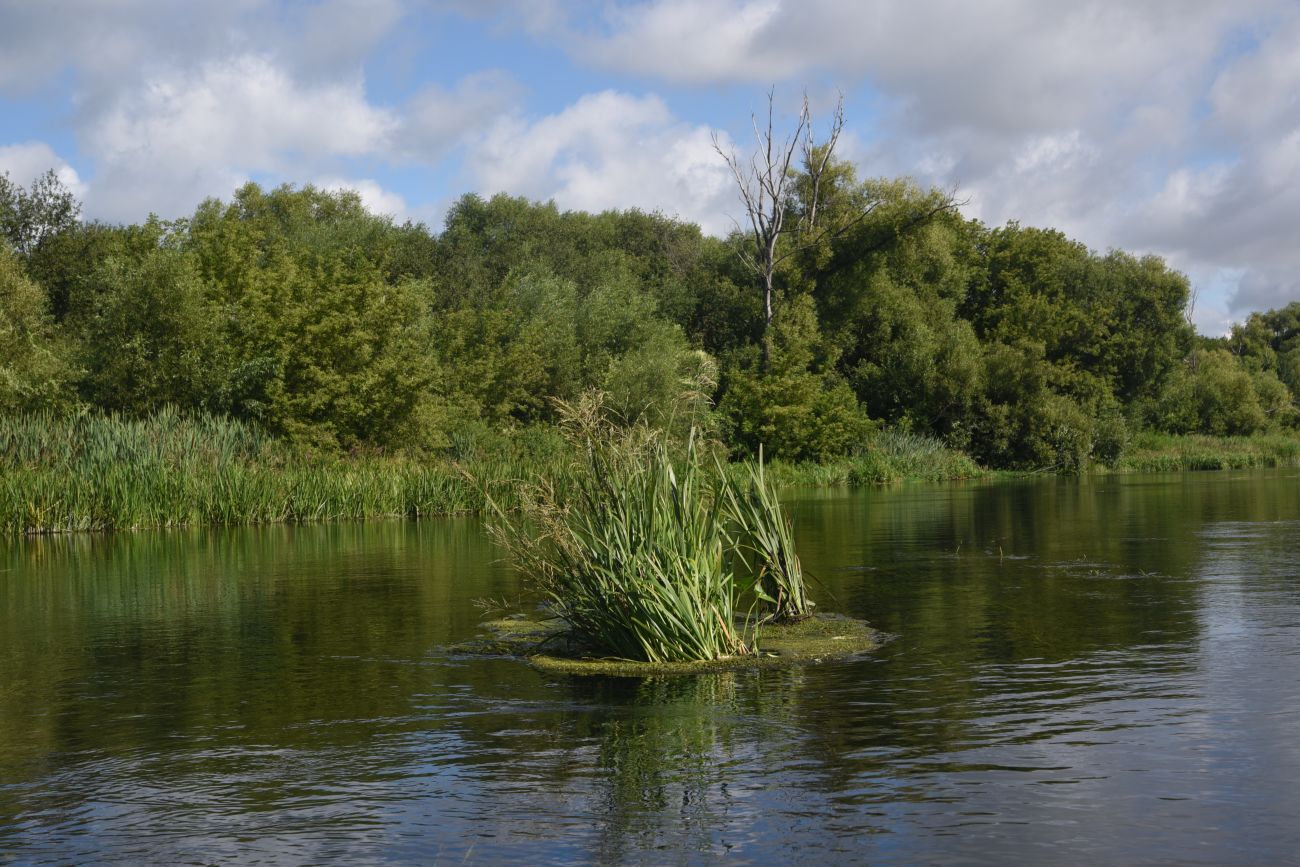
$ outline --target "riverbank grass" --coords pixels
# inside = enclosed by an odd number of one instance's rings
[[[1155,433],[1137,434],[1113,467],[1118,472],[1170,472],[1204,470],[1288,468],[1300,467],[1300,437],[1293,433],[1258,434],[1241,437],[1220,437],[1200,435],[1175,435]]]
[[[98,414],[0,416],[0,535],[317,522],[486,512],[486,492],[500,505],[513,509],[519,480],[547,478],[562,486],[576,455],[554,429],[537,427],[493,436],[490,442],[467,442],[447,456],[420,456],[366,452],[345,455],[310,453],[268,435],[240,421],[164,408],[145,418]],[[764,483],[772,486],[886,483],[903,478],[948,479],[977,477],[981,472],[970,459],[930,438],[885,432],[870,441],[861,454],[823,465],[767,464]],[[743,488],[750,464],[736,464],[724,469]]]
[[[937,482],[985,478],[991,474],[966,454],[948,447],[939,438],[900,430],[884,430],[872,437],[857,454],[818,463],[791,463],[775,461],[767,466],[767,475],[777,487],[846,485],[853,486],[893,484],[907,480]]]
[[[111,415],[0,417],[0,533],[7,535],[198,526],[318,522],[483,512],[485,491],[511,506],[517,479],[551,473],[565,458],[542,444],[504,442],[495,455],[472,455],[466,458],[476,480],[473,484],[452,460],[381,454],[316,455],[299,451],[238,421],[165,409],[143,420]]]

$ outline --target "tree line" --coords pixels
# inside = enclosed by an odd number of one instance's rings
[[[450,208],[441,232],[367,212],[356,193],[246,184],[229,201],[207,200],[186,218],[116,225],[80,220],[80,205],[52,172],[24,187],[0,175],[0,413],[108,411],[143,417],[167,406],[242,419],[306,449],[441,452],[473,439],[555,422],[555,403],[598,387],[619,418],[665,426],[704,422],[737,453],[816,461],[861,451],[884,427],[931,435],[991,466],[1071,469],[1116,459],[1136,430],[1243,435],[1300,424],[1300,303],[1251,317],[1225,338],[1200,338],[1186,319],[1189,281],[1156,257],[1094,251],[1054,230],[1010,224],[994,228],[963,217],[945,194],[903,180],[857,179],[852,166],[811,145],[789,170],[776,206],[786,225],[820,227],[797,241],[778,237],[757,282],[750,236],[709,237],[693,224],[636,209],[589,214],[509,196],[464,196]]]

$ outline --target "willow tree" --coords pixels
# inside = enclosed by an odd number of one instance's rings
[[[834,156],[844,125],[843,95],[837,99],[825,138],[818,142],[809,98],[804,96],[792,130],[783,136],[776,129],[774,90],[769,90],[766,123],[761,122],[757,114],[752,116],[755,150],[744,160],[732,149],[725,150],[715,134],[713,145],[732,173],[745,211],[748,229],[739,231],[745,241],[736,249],[738,257],[755,276],[764,300],[763,369],[770,368],[771,352],[770,331],[774,313],[777,272],[783,263],[805,251],[834,241],[869,216],[883,201],[872,186],[864,184],[848,209],[837,209],[828,219],[827,202],[836,196],[836,183],[844,173],[842,164]],[[898,234],[914,229],[941,213],[959,207],[951,192],[942,192],[934,204],[909,218]]]

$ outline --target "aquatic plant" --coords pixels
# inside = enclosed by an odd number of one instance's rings
[[[807,595],[801,563],[794,549],[793,528],[765,474],[761,451],[759,461],[743,465],[742,478],[738,480],[719,469],[720,485],[726,512],[733,525],[733,549],[736,559],[747,566],[752,576],[751,590],[759,601],[773,607],[769,618],[776,621],[796,620],[809,616],[814,606]]]
[[[598,395],[588,395],[576,404],[558,407],[566,429],[580,455],[566,478],[564,492],[544,481],[525,489],[518,514],[496,506],[491,530],[553,612],[595,654],[656,663],[717,660],[750,653],[760,619],[736,615],[770,605],[770,619],[794,620],[811,612],[792,538],[791,527],[758,463],[737,483],[718,458],[693,435],[676,447],[661,433],[641,425],[622,426],[605,415]]]
[[[715,481],[690,445],[686,458],[676,467],[665,442],[636,441],[636,433],[618,439],[589,440],[586,452],[569,477],[568,496],[560,496],[552,483],[538,483],[522,498],[523,506],[518,515],[496,508],[493,532],[551,608],[593,652],[629,659],[659,662],[718,659],[750,651],[736,626],[734,584],[725,555],[729,534],[721,499],[714,494]]]
[[[39,414],[0,417],[0,534],[29,534],[204,525],[295,523],[382,517],[409,517],[483,511],[485,489],[507,506],[513,506],[516,479],[551,474],[561,459],[503,446],[499,454],[467,456],[478,483],[473,485],[447,459],[375,454],[347,455],[302,453],[240,421],[166,409],[144,419],[94,414],[63,416]]]

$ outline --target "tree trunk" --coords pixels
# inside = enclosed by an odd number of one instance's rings
[[[771,328],[773,317],[773,276],[770,272],[765,275],[764,290],[764,323],[761,343],[762,349],[762,374],[770,373],[772,349]]]

